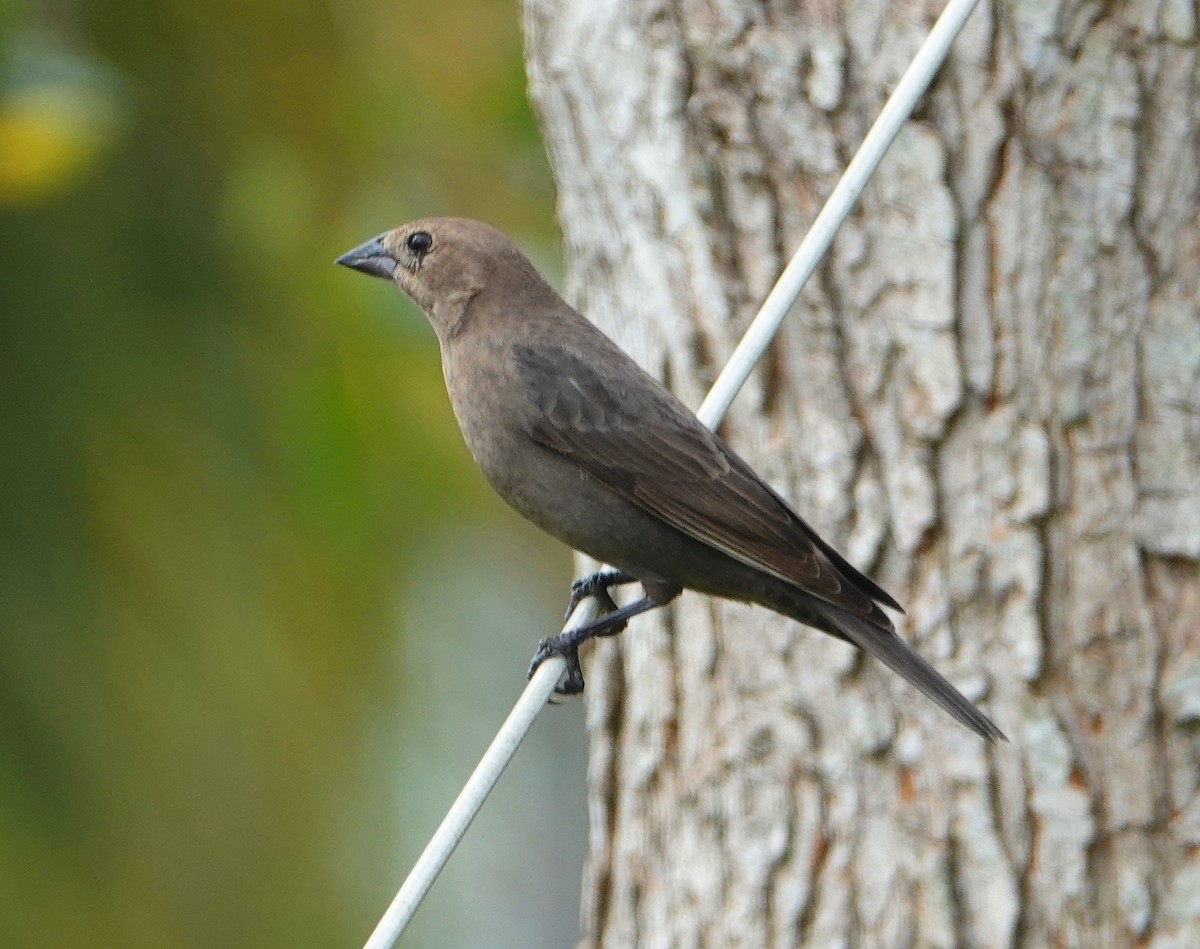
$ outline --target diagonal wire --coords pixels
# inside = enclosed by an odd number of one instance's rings
[[[696,415],[707,426],[715,429],[763,354],[867,182],[942,63],[978,0],[949,0],[812,226],[698,410]],[[530,681],[363,948],[390,949],[399,938],[554,689],[566,668],[565,660],[556,656],[544,662]],[[590,622],[598,615],[594,599],[581,602],[564,627],[564,631]]]

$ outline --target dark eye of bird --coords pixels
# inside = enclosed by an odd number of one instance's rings
[[[406,244],[409,250],[414,253],[420,255],[428,252],[432,245],[433,239],[431,235],[427,232],[421,231],[413,232],[407,239]]]

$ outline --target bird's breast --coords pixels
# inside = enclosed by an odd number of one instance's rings
[[[443,370],[450,402],[468,450],[488,481],[507,499],[518,469],[525,465],[520,438],[523,415],[530,411],[530,400],[511,368],[511,346],[498,339],[481,337],[444,345],[443,350]]]

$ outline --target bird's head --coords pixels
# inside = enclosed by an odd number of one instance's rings
[[[462,331],[469,306],[482,296],[500,299],[548,288],[519,249],[494,227],[473,220],[453,218],[431,218],[415,221],[383,233],[340,256],[335,263],[381,278],[391,280],[424,310],[442,342]]]

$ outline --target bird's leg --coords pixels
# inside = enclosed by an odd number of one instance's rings
[[[571,596],[565,616],[568,620],[582,601],[590,596],[597,601],[599,615],[603,616],[615,613],[619,609],[610,592],[610,587],[636,581],[635,577],[620,570],[608,568],[574,580],[571,586]],[[585,685],[578,653],[578,645],[566,649],[561,653],[568,666],[562,681],[556,689],[556,694],[569,696],[581,693]],[[607,626],[593,635],[606,636],[616,635],[625,629],[626,623],[622,622],[615,626]],[[536,660],[538,665],[544,657]],[[536,667],[530,669],[530,676]]]
[[[583,689],[583,679],[578,658],[578,646],[592,637],[613,635],[621,631],[632,617],[662,604],[658,599],[647,596],[625,606],[620,607],[590,623],[568,630],[556,636],[541,640],[530,665],[528,674],[531,678],[539,666],[551,656],[561,655],[566,659],[568,667],[566,680],[558,691],[564,694],[575,694]]]
[[[571,585],[571,595],[564,619],[569,619],[580,602],[589,597],[596,597],[603,613],[613,613],[617,608],[609,592],[611,587],[634,582],[638,579],[623,571],[612,568],[598,571],[587,576],[574,580]]]

